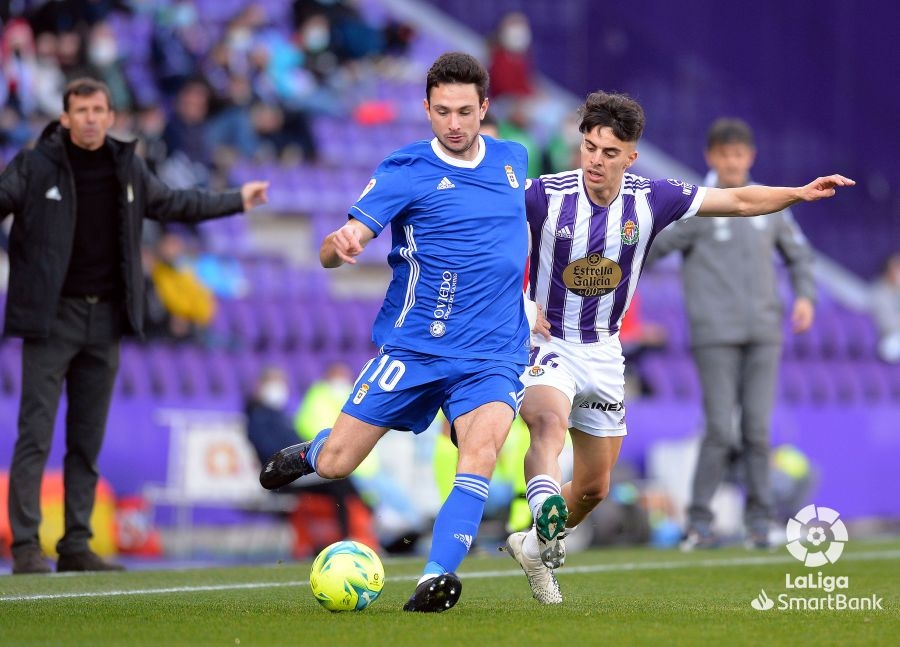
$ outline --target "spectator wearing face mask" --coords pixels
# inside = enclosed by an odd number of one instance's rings
[[[90,67],[91,76],[100,79],[109,87],[112,107],[118,112],[130,110],[134,107],[133,93],[122,64],[119,45],[114,32],[107,22],[98,22],[91,28],[87,44],[87,61]]]
[[[489,64],[491,101],[491,110],[499,121],[500,137],[521,143],[529,149],[529,177],[535,177],[543,172],[542,163],[543,149],[555,132],[568,109],[539,87],[532,54],[532,32],[529,19],[523,12],[514,11],[505,14],[500,20],[491,43]]]
[[[509,12],[502,17],[498,26],[490,55],[489,71],[491,82],[491,100],[506,98],[521,99],[535,95],[533,63],[530,52],[532,33],[528,17],[520,12]]]
[[[289,417],[285,412],[290,395],[288,381],[284,371],[277,367],[271,366],[262,370],[255,387],[246,405],[247,425],[248,438],[262,461],[266,459],[284,446],[284,442],[296,442],[296,436]]]

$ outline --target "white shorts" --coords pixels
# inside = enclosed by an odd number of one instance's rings
[[[593,343],[574,343],[555,338],[548,341],[537,337],[537,345],[532,348],[532,365],[526,370],[521,379],[526,388],[537,385],[551,386],[565,394],[572,406],[568,425],[595,437],[626,436],[625,407],[624,359],[618,335],[614,335]]]

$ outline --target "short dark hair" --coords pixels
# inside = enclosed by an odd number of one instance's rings
[[[88,77],[81,77],[73,80],[66,85],[63,96],[63,101],[64,111],[68,111],[71,96],[88,97],[98,92],[103,93],[107,101],[108,107],[112,108],[111,95],[110,90],[106,84],[96,79]]]
[[[752,128],[744,121],[737,118],[720,118],[713,123],[707,133],[706,149],[708,150],[717,145],[734,144],[744,144],[750,147],[754,147],[754,138]]]
[[[466,84],[474,84],[477,89],[480,104],[484,102],[489,85],[489,74],[482,64],[473,56],[460,52],[449,52],[438,57],[428,71],[426,79],[426,98],[430,99],[430,93],[433,88],[439,85],[451,83]]]
[[[642,135],[645,124],[645,115],[641,106],[636,100],[625,94],[597,91],[590,94],[579,109],[578,113],[581,117],[579,128],[580,133],[587,133],[598,127],[610,127],[617,138],[627,142],[637,142]]]

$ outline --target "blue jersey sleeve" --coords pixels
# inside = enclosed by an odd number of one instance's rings
[[[414,199],[415,195],[411,190],[409,167],[402,157],[392,156],[381,163],[358,200],[351,206],[348,215],[364,223],[378,236],[393,218],[404,211]]]

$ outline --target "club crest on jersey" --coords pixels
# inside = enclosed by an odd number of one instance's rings
[[[507,164],[505,166],[505,170],[507,177],[509,183],[511,187],[515,189],[519,187],[518,181],[512,166]]]
[[[637,223],[630,218],[624,222],[621,229],[621,239],[624,244],[629,245],[633,245],[639,240],[639,229]]]
[[[432,336],[436,338],[442,337],[446,331],[446,325],[441,321],[435,320],[430,324],[429,331]]]
[[[363,383],[357,391],[353,399],[353,404],[359,404],[367,394],[370,388],[367,383]]]
[[[538,377],[544,375],[545,371],[542,367],[538,366],[532,366],[528,372],[529,376],[534,377]]]

